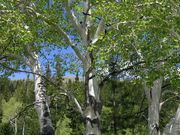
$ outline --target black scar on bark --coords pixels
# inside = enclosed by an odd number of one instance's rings
[[[95,110],[99,112],[100,114],[102,109],[102,104],[100,102],[96,102],[95,105]]]
[[[46,111],[48,111],[48,109],[46,105],[44,107],[45,112]],[[44,104],[46,104],[46,101],[44,101]]]
[[[93,108],[95,104],[95,100],[93,96],[89,95],[89,102],[91,106],[92,104]]]
[[[48,125],[48,126],[43,127],[42,132],[40,135],[55,135],[53,127],[52,127]]]
[[[44,112],[43,116],[46,117],[50,116],[49,115],[49,112],[47,111],[45,112]]]
[[[102,104],[101,103],[96,101],[93,96],[89,95],[89,98],[90,106],[91,104],[94,109],[95,114],[96,112],[97,110],[100,114],[102,109]]]
[[[46,125],[47,124],[47,120],[45,119],[43,119],[43,125]]]
[[[87,16],[85,15],[89,16],[91,15],[91,14],[83,12],[82,11],[83,15]]]
[[[100,127],[100,123],[99,118],[91,119],[87,117],[86,116],[86,121],[89,121],[91,125],[91,127],[94,127],[94,125],[98,125],[98,127]]]

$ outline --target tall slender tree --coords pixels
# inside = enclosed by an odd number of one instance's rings
[[[11,63],[9,65],[5,63],[1,63],[2,66],[11,70],[17,71],[20,66],[29,66],[31,69],[30,73],[33,73],[34,78],[34,82],[35,88],[34,87],[35,99],[35,107],[37,111],[39,119],[40,129],[40,131],[41,135],[54,135],[54,128],[53,128],[50,116],[50,112],[49,107],[47,101],[46,90],[43,78],[43,74],[42,71],[38,57],[38,53],[37,53],[39,49],[35,47],[34,42],[35,44],[35,39],[37,39],[37,30],[33,30],[39,27],[37,27],[36,26],[38,25],[32,25],[31,20],[28,20],[25,16],[24,12],[26,12],[24,7],[29,6],[30,3],[27,1],[20,1],[16,2],[10,1],[6,2],[4,1],[1,6],[2,6],[3,10],[1,10],[3,14],[3,19],[2,23],[4,23],[3,28],[3,35],[5,40],[0,40],[3,44],[4,49],[3,50],[4,56],[8,57],[7,63]],[[15,68],[13,68],[11,62],[15,62]]]
[[[40,134],[43,135],[54,135],[55,133],[52,123],[51,118],[50,111],[48,103],[48,100],[46,94],[46,89],[44,80],[40,63],[39,64],[38,56],[36,52],[32,52],[31,50],[27,50],[30,52],[27,58],[28,65],[29,65],[33,73],[34,79],[34,87],[35,99],[35,107],[37,111],[39,119],[40,127]]]
[[[57,84],[58,84],[62,85],[63,81],[63,78],[64,74],[61,62],[58,60],[56,60],[56,65],[55,70],[56,68],[56,73],[55,77],[57,78]]]

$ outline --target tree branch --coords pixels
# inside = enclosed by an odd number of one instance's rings
[[[134,50],[138,56],[139,58],[143,60],[143,56],[141,54],[132,42],[131,45]]]
[[[30,66],[31,64],[26,60],[25,59],[23,56],[19,55],[10,54],[6,54],[6,58],[14,59],[19,60],[26,64],[26,65]],[[0,63],[1,65],[3,64],[1,63]]]
[[[162,96],[168,93],[175,95],[179,94],[178,93],[168,90],[164,90],[166,91],[162,92]]]
[[[129,66],[118,70],[116,69],[108,74],[101,82],[100,85],[101,87],[104,83],[105,82],[113,75],[119,74],[125,71],[127,71],[133,69],[133,68],[142,64],[148,63],[145,61],[140,61],[138,62],[133,64]],[[172,57],[171,56],[167,57],[167,58],[154,61],[155,62],[164,62],[168,60],[168,58]]]
[[[82,28],[82,27],[78,21],[78,20],[71,9],[69,0],[64,0],[64,5],[68,15],[70,19],[72,24],[79,33],[82,38],[83,38],[85,33]]]
[[[46,18],[46,17],[35,11],[30,7],[26,7],[29,11],[36,15],[35,17],[39,19],[42,19],[44,21],[49,25],[53,27],[54,29],[55,30],[61,35],[65,38],[66,42],[69,44],[76,54],[79,59],[84,63],[85,61],[85,59],[78,48],[73,42],[68,34],[58,25],[52,21]]]
[[[161,111],[162,106],[167,102],[174,98],[179,97],[180,97],[180,94],[176,94],[176,95],[168,98],[162,102],[160,103],[159,108]]]
[[[142,61],[138,62],[132,65],[125,68],[123,68],[119,70],[115,70],[110,73],[101,81],[100,85],[103,85],[105,81],[106,82],[112,75],[123,73],[121,72],[127,71],[134,68],[135,67],[141,65],[139,64],[144,64],[145,62],[146,61]]]
[[[101,19],[98,25],[98,27],[94,36],[93,41],[92,39],[92,44],[95,44],[98,40],[101,35],[104,31],[104,27],[103,29],[104,25],[104,23],[103,19]]]
[[[89,0],[86,0],[86,2],[85,2],[85,9],[84,9],[84,13],[87,15],[84,15],[83,28],[85,28],[86,27],[86,23],[87,23],[88,17],[90,14],[89,14],[89,11],[92,6],[90,5]],[[89,15],[88,15],[89,14]]]
[[[76,106],[78,111],[81,115],[83,118],[84,116],[84,114],[82,108],[80,104],[73,94],[72,93],[72,92],[68,90],[63,88],[63,91],[66,91],[63,93],[59,93],[62,95],[67,96],[71,99],[72,99]],[[55,96],[56,96],[56,95],[55,94]]]
[[[27,112],[27,108],[28,109],[36,104],[37,102],[32,102],[34,103],[29,104],[20,110],[14,117],[9,120],[12,121],[17,118],[19,118],[26,110]],[[39,103],[40,102],[38,102],[38,103]]]
[[[0,61],[7,58],[8,56],[5,55],[5,56],[0,57]]]

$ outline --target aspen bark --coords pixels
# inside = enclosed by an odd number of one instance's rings
[[[86,124],[86,135],[99,135],[101,134],[100,127],[100,117],[101,105],[99,97],[100,97],[100,93],[98,85],[96,78],[91,78],[93,74],[91,71],[87,77],[86,77],[87,79],[85,81],[87,85],[86,86],[87,103],[86,112],[85,110]],[[89,79],[90,78],[92,79]]]
[[[22,131],[22,135],[25,135],[25,121],[24,119]]]
[[[38,55],[34,53],[30,59],[31,68],[34,74],[34,80],[35,86],[34,90],[35,96],[35,103],[36,101],[35,107],[38,114],[39,121],[40,125],[40,134],[43,135],[54,135],[54,128],[53,128],[51,119],[49,107],[46,94],[46,90],[44,81],[42,75],[41,67],[39,62],[38,59]]]
[[[166,126],[164,130],[164,131],[163,135],[180,135],[180,106],[179,104],[175,117],[171,119],[171,120]]]
[[[151,88],[147,88],[145,85],[145,90],[146,96],[148,100],[149,107],[148,108],[148,121],[149,135],[160,135],[159,122],[159,111],[160,99],[162,83],[162,78],[160,78],[158,79],[153,82],[153,86]]]
[[[14,135],[17,135],[17,129],[18,131],[17,123],[17,119],[15,117],[14,122],[14,126],[15,130]]]

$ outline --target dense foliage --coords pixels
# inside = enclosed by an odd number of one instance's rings
[[[142,135],[146,134],[153,135],[159,135],[158,132],[164,132],[165,127],[175,119],[177,124],[179,120],[176,116],[180,115],[177,109],[180,102],[179,74],[180,34],[179,28],[180,20],[179,2],[176,0],[169,1],[139,0],[128,0],[124,1],[118,0],[27,0],[1,0],[0,5],[0,36],[0,135],[33,135],[42,134],[40,130],[42,122],[37,110],[37,94],[39,89],[36,88],[37,78],[41,78],[38,87],[42,83],[42,88],[45,88],[42,96],[49,107],[51,116],[49,117],[56,135],[80,135],[85,133],[109,135]],[[29,76],[22,80],[17,78],[14,80],[8,79],[15,73],[25,73]],[[154,103],[159,106],[155,110],[158,114],[151,114],[150,109]],[[153,115],[158,117],[157,123],[153,119]],[[157,79],[162,79],[161,83],[156,84]],[[45,107],[41,107],[42,111],[49,110]],[[38,70],[38,72],[34,72],[33,68]],[[171,124],[173,127],[180,126]],[[156,98],[158,91],[160,95]],[[66,76],[70,74],[71,78]],[[154,97],[153,92],[156,93]],[[157,130],[155,134],[154,129]]]

